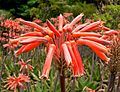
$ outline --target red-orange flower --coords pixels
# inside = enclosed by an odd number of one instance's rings
[[[16,92],[17,88],[22,87],[20,88],[25,88],[24,82],[25,83],[30,82],[30,78],[28,76],[21,74],[20,73],[18,77],[13,77],[11,76],[7,78],[7,84],[4,86],[8,88],[6,89],[14,90],[14,92]]]
[[[45,63],[43,67],[42,75],[41,78],[45,78],[48,79],[50,68],[53,56],[56,49],[56,46],[54,44],[50,44],[48,49],[48,53],[46,58]]]
[[[30,59],[25,62],[24,62],[22,58],[17,64],[21,66],[20,68],[20,72],[21,71],[25,69],[29,69],[28,70],[32,71],[34,67],[32,65],[28,64],[31,60]]]
[[[66,63],[66,67],[71,69],[73,73],[73,76],[80,76],[84,74],[84,69],[81,57],[77,47],[79,45],[85,45],[91,48],[97,55],[100,58],[107,63],[109,62],[109,59],[106,54],[108,53],[108,50],[107,45],[111,44],[111,42],[106,39],[102,39],[105,38],[101,36],[106,35],[110,35],[111,33],[110,29],[102,25],[105,23],[102,21],[98,21],[90,23],[91,22],[88,22],[83,24],[82,25],[80,21],[83,15],[83,14],[78,15],[77,17],[70,22],[64,22],[65,18],[64,18],[61,13],[60,16],[57,18],[59,19],[54,22],[59,24],[56,25],[55,27],[48,19],[46,23],[47,24],[47,28],[46,26],[43,27],[35,23],[21,19],[19,21],[24,24],[34,28],[35,29],[37,29],[37,32],[35,31],[31,33],[27,33],[22,35],[17,40],[19,43],[23,44],[22,47],[14,54],[18,55],[24,52],[27,52],[38,46],[39,44],[44,43],[47,47],[48,53],[46,58],[45,63],[42,74],[42,77],[48,78],[50,67],[53,56],[59,62],[55,62],[55,63],[60,64],[61,62],[65,62]],[[15,41],[16,39],[14,39],[11,43]],[[114,32],[114,34],[117,34],[117,32]],[[102,29],[102,33],[101,31]],[[32,44],[34,45],[31,45]]]

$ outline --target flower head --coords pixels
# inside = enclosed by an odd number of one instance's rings
[[[20,68],[20,72],[21,71],[25,69],[27,69],[31,71],[33,70],[33,66],[29,64],[28,64],[31,60],[30,59],[25,62],[24,62],[22,58],[17,64],[21,66]]]
[[[14,90],[14,92],[16,92],[16,89],[20,87],[25,88],[24,82],[25,83],[30,82],[30,78],[28,76],[21,74],[20,73],[18,77],[13,77],[11,76],[7,78],[7,84],[4,86],[8,88],[6,89]]]
[[[18,55],[24,52],[28,52],[42,43],[43,43],[47,46],[48,52],[45,62],[45,64],[43,68],[42,77],[48,78],[50,67],[53,56],[59,62],[54,62],[58,64],[58,66],[61,65],[61,62],[65,62],[67,68],[70,68],[73,73],[73,76],[80,76],[84,74],[84,69],[82,61],[81,56],[78,50],[78,45],[85,45],[91,48],[92,51],[96,53],[98,57],[107,63],[109,62],[109,59],[106,54],[108,53],[108,50],[107,45],[108,45],[112,44],[107,39],[103,39],[104,37],[102,36],[103,34],[108,36],[110,33],[109,34],[110,29],[106,28],[103,24],[105,23],[103,21],[89,22],[83,24],[82,25],[80,21],[84,14],[80,13],[82,14],[79,15],[70,22],[71,21],[67,22],[63,21],[65,20],[64,16],[62,16],[62,13],[55,22],[55,27],[48,19],[46,23],[47,24],[47,28],[46,26],[43,27],[35,23],[21,19],[19,21],[24,24],[34,28],[34,29],[38,29],[32,33],[28,33],[24,34],[20,37],[19,37],[17,41],[22,44],[23,44],[22,47],[14,54]],[[16,40],[15,38],[14,40]]]

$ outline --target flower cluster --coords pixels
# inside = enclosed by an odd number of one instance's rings
[[[10,77],[12,76],[8,77],[7,82],[8,83],[4,86],[8,88],[7,89],[15,90],[13,91],[16,92],[17,87],[20,88],[18,87],[22,88],[26,88],[25,87],[24,83],[26,83],[30,82],[30,78],[28,76],[21,74],[20,73],[18,77]]]
[[[22,58],[17,64],[21,66],[20,69],[20,71],[27,69],[31,71],[33,70],[33,66],[29,64],[28,64],[31,60],[30,59],[25,62],[24,62]]]
[[[7,28],[15,30],[21,30],[21,27],[18,22],[13,21],[13,20],[8,19],[1,23],[1,26]]]
[[[19,37],[19,35],[27,32],[30,30],[32,30],[32,28],[28,26],[22,25],[21,25],[19,21],[18,22],[16,18],[15,20],[9,19],[2,19],[0,22],[0,29],[1,27],[0,36],[0,41],[2,44],[4,48],[14,49],[16,46],[15,44],[4,44],[6,43],[10,40],[8,39],[15,38]]]
[[[114,30],[111,30],[103,25],[104,23],[104,22],[100,20],[95,22],[91,21],[89,21],[83,24],[80,21],[83,16],[83,14],[81,14],[79,15],[70,22],[70,21],[65,22],[65,17],[60,14],[60,16],[58,16],[55,26],[48,20],[46,22],[47,26],[41,26],[33,22],[22,20],[24,19],[19,19],[20,22],[35,29],[35,31],[26,33],[21,35],[19,38],[11,40],[10,43],[13,44],[17,43],[22,44],[21,48],[16,51],[15,54],[17,56],[21,54],[22,53],[28,52],[43,43],[46,46],[47,50],[47,56],[45,60],[45,63],[43,67],[42,76],[40,77],[44,78],[48,78],[51,64],[53,56],[56,60],[57,60],[56,65],[60,66],[64,66],[60,64],[65,64],[64,68],[65,67],[69,68],[72,72],[74,77],[80,76],[84,74],[84,66],[82,62],[81,56],[78,50],[78,45],[85,45],[89,47],[92,51],[96,53],[96,54],[99,58],[107,63],[109,62],[110,58],[107,57],[108,49],[109,51],[109,46],[107,46],[111,44],[111,42],[109,39],[110,35],[112,34],[116,35],[118,32]]]

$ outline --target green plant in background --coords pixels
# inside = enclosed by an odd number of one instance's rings
[[[63,1],[57,0],[59,1],[53,0],[49,0],[49,2],[44,2],[44,3],[40,1],[39,0],[39,4],[38,7],[34,7],[30,9],[30,16],[35,18],[39,18],[43,20],[45,20],[47,18],[56,17],[61,13],[67,12],[72,13],[73,13],[74,16],[76,16],[82,12],[87,16],[85,17],[91,17],[93,13],[95,13],[97,9],[93,4],[86,4],[86,2],[82,3],[80,2],[75,2],[71,4],[69,0],[69,2],[67,1]]]
[[[99,20],[100,19],[106,22],[106,26],[110,27],[111,28],[116,29],[120,28],[120,5],[109,5],[105,6],[102,13],[99,13],[95,14],[97,13],[93,14],[95,20]]]
[[[46,2],[43,0],[44,1],[38,0],[38,6],[36,7],[31,8],[30,11],[30,17],[36,18],[40,18],[41,20],[45,21],[45,19],[50,19],[48,18],[56,17],[61,13],[63,13],[64,9],[63,10],[64,5],[68,4],[65,2],[67,1],[62,1],[62,2],[59,0],[55,1],[57,0],[47,0],[49,1],[46,0]]]
[[[73,13],[74,16],[76,16],[82,12],[87,15],[85,16],[87,17],[91,17],[92,14],[96,12],[97,9],[94,4],[88,4],[85,2],[81,2],[77,0],[78,1],[74,0],[26,0],[25,2],[21,2],[17,0],[15,1],[10,0],[9,3],[13,3],[13,6],[9,7],[10,8],[6,10],[10,10],[10,11],[13,15],[17,17],[21,17],[25,19],[33,20],[34,18],[38,18],[44,21],[49,18],[56,17],[61,13],[61,14],[65,12],[69,12]],[[2,1],[1,2],[2,4]],[[4,2],[3,3],[4,5]]]
[[[86,2],[82,3],[81,2],[77,2],[71,5],[65,5],[64,8],[64,12],[72,12],[74,16],[76,16],[81,12],[83,12],[86,16],[87,17],[91,17],[93,13],[95,13],[97,9],[96,8],[93,4],[86,4]]]
[[[10,12],[6,10],[1,10],[0,8],[0,17],[3,17],[8,19],[9,18],[13,16]]]
[[[17,1],[16,0],[17,7],[13,8],[10,9],[11,12],[17,17],[24,17],[26,19],[30,19],[31,18],[30,15],[30,10],[31,8],[36,6],[37,4],[37,0],[27,0],[23,2]]]

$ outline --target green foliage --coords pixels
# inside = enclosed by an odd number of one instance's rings
[[[13,15],[8,11],[6,10],[2,10],[1,8],[0,13],[0,17],[9,18]]]
[[[72,13],[73,13],[74,16],[76,16],[81,13],[83,12],[86,16],[86,17],[90,17],[93,13],[95,13],[97,9],[96,8],[93,4],[87,4],[84,2],[85,3],[78,2],[74,2],[72,5],[69,0],[69,2],[67,1],[61,1],[59,0],[55,2],[55,0],[49,0],[49,2],[45,3],[40,3],[40,1],[38,7],[34,7],[30,9],[30,17],[33,18],[38,18],[44,20],[52,17],[56,17],[61,13],[67,12]]]
[[[23,3],[21,2],[15,2],[19,4],[18,7],[14,8],[11,8],[10,11],[17,17],[22,17],[28,19],[30,19],[30,9],[36,5],[37,1],[38,0],[27,0],[27,1]]]
[[[118,25],[120,24],[120,5],[108,5],[104,7],[103,13],[94,14],[94,18],[97,20],[100,19],[106,22],[106,26],[107,26],[113,29],[117,29],[120,28]]]
[[[90,17],[93,13],[95,13],[97,9],[96,8],[93,4],[86,4],[85,2],[83,3],[79,2],[78,4],[78,2],[72,5],[65,5],[64,8],[64,12],[70,12],[74,14],[74,16],[76,16],[81,13],[84,13],[86,17]]]
[[[83,12],[86,16],[86,17],[90,17],[93,13],[95,13],[97,9],[96,8],[93,4],[86,4],[88,3],[84,2],[85,3],[79,2],[79,0],[45,0],[47,1],[43,0],[28,0],[23,3],[19,1],[13,2],[15,3],[17,7],[16,8],[13,4],[13,7],[10,8],[10,12],[17,17],[20,17],[31,20],[35,18],[40,18],[38,19],[44,20],[52,17],[56,17],[61,13],[63,14],[65,12],[69,12],[73,13],[74,16],[76,16],[81,13]],[[11,0],[10,2],[12,2]]]
[[[63,7],[65,3],[66,2],[61,2],[57,1],[59,2],[54,2],[54,0],[50,0],[49,2],[45,2],[39,1],[38,3],[40,4],[36,7],[34,7],[30,9],[30,17],[33,18],[38,18],[44,21],[46,21],[44,20],[49,18],[58,16],[58,15],[63,12]]]

